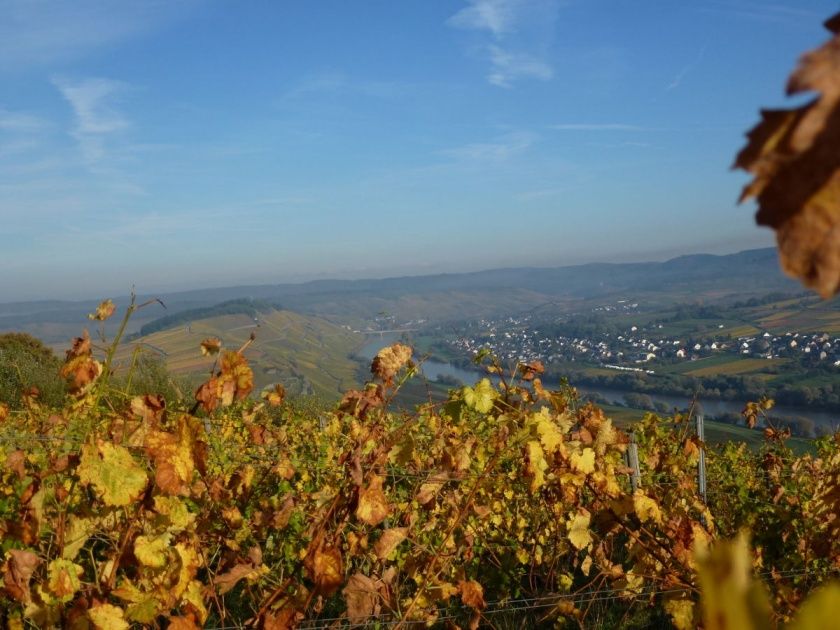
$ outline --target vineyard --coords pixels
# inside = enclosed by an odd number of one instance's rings
[[[475,357],[488,375],[472,386],[453,389],[446,400],[399,412],[392,403],[397,393],[419,370],[411,348],[399,343],[381,350],[371,364],[371,380],[329,409],[287,400],[281,384],[253,396],[254,374],[243,354],[252,340],[230,349],[211,336],[194,347],[195,356],[215,357],[212,371],[190,400],[130,390],[136,364],[118,375],[114,363],[131,315],[144,306],[131,301],[111,342],[85,334],[74,341],[59,372],[70,388],[59,404],[32,386],[0,405],[0,540],[2,544],[0,620],[8,628],[66,628],[114,630],[136,627],[188,629],[377,627],[529,628],[547,626],[738,629],[788,627],[803,630],[837,627],[840,587],[840,433],[815,441],[811,450],[798,456],[785,444],[791,433],[772,425],[770,399],[748,403],[743,414],[746,425],[764,424],[764,444],[757,451],[735,442],[711,448],[696,431],[693,412],[667,418],[648,413],[627,431],[619,430],[598,406],[581,403],[573,387],[544,384],[542,363],[520,363],[511,371],[485,352]],[[840,291],[840,161],[840,15],[827,22],[835,38],[803,58],[788,91],[820,93],[799,109],[765,112],[736,164],[756,175],[743,196],[759,198],[759,221],[776,229],[784,268],[826,297]],[[90,318],[101,323],[115,315],[114,303],[105,300]]]
[[[817,442],[814,453],[796,458],[785,445],[786,434],[767,427],[765,446],[757,453],[735,443],[711,450],[694,435],[692,417],[645,417],[634,427],[633,448],[640,468],[628,466],[629,435],[617,429],[598,407],[579,403],[573,388],[548,389],[541,382],[542,365],[521,364],[511,375],[490,357],[481,357],[487,371],[500,377],[453,391],[444,403],[423,405],[412,414],[389,412],[389,401],[416,370],[411,349],[399,344],[383,349],[372,362],[372,380],[329,411],[305,409],[287,401],[280,386],[252,399],[253,375],[242,354],[208,338],[194,351],[217,356],[216,366],[190,408],[155,395],[129,396],[109,375],[119,339],[101,349],[86,335],[76,340],[61,370],[74,389],[60,410],[40,404],[36,390],[28,391],[19,410],[2,407],[3,468],[0,519],[4,554],[2,608],[6,627],[128,628],[134,625],[180,628],[314,628],[347,626],[533,627],[565,622],[587,626],[765,627],[794,619],[800,628],[816,628],[814,619],[840,604],[840,587],[821,588],[803,605],[810,592],[837,573],[840,550],[840,441],[835,437]],[[698,487],[696,465],[703,454],[710,486],[704,496]],[[765,400],[745,410],[749,422],[757,422],[771,403]],[[114,308],[106,301],[92,317],[109,318]]]

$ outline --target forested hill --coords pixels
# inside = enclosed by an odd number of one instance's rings
[[[441,321],[523,311],[562,299],[574,299],[623,294],[633,297],[644,295],[681,302],[765,294],[772,291],[799,292],[798,286],[781,273],[775,248],[766,248],[725,255],[694,255],[678,257],[664,262],[627,263],[602,263],[550,268],[509,268],[474,272],[359,280],[322,280],[296,284],[240,286],[188,291],[145,297],[160,297],[167,306],[166,312],[156,307],[140,313],[134,328],[164,315],[170,317],[187,310],[213,307],[223,302],[243,299],[283,304],[283,308],[344,321],[355,319],[363,320],[385,311],[403,320],[422,319]],[[102,296],[93,296],[84,302],[40,302],[0,304],[0,330],[26,329],[45,339],[67,337],[66,323],[78,326]],[[118,306],[125,305],[126,297],[114,299]]]

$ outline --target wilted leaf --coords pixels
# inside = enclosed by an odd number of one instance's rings
[[[350,622],[355,624],[363,623],[365,619],[375,614],[378,608],[377,604],[379,599],[377,584],[373,579],[360,573],[356,573],[347,580],[347,584],[342,591],[347,609],[347,615]]]
[[[380,350],[374,358],[371,365],[371,372],[387,384],[391,384],[395,375],[404,367],[409,363],[412,355],[412,348],[403,344],[397,343]]]
[[[374,475],[370,480],[368,487],[361,490],[356,511],[356,517],[363,522],[375,527],[389,515],[389,506],[382,488],[383,480],[382,476]]]
[[[390,555],[408,535],[408,527],[400,527],[398,528],[392,528],[385,530],[374,546],[374,550],[378,558],[383,560],[387,559]]]
[[[251,563],[239,563],[223,574],[216,576],[213,582],[217,588],[220,595],[222,595],[233,589],[240,580],[248,578],[252,576],[259,575],[258,567]]]
[[[492,410],[494,401],[498,396],[498,392],[492,385],[489,379],[485,378],[479,381],[474,387],[463,387],[464,400],[469,407],[481,413],[487,413]]]
[[[263,393],[262,397],[272,406],[279,406],[285,401],[286,391],[282,384],[276,384],[273,388]]]
[[[200,422],[192,416],[183,415],[179,418],[177,434],[161,431],[149,431],[146,437],[145,444],[146,451],[154,461],[155,473],[155,482],[164,493],[173,495],[186,492],[192,480],[202,445],[204,429]]]
[[[319,592],[325,595],[335,592],[343,582],[343,576],[342,557],[340,551],[335,547],[319,547],[315,552],[312,559],[310,567],[310,577],[315,584]]]
[[[61,559],[54,559],[48,566],[48,578],[47,587],[50,593],[60,602],[67,602],[73,599],[74,595],[79,589],[81,585],[80,579],[84,572],[84,568],[69,560]]]
[[[200,626],[196,624],[195,618],[191,615],[185,616],[173,616],[169,617],[169,623],[166,630],[199,630]]]
[[[24,603],[29,603],[31,598],[29,584],[32,574],[41,562],[37,555],[31,551],[12,549],[7,552],[7,558],[2,567],[4,588],[10,597]]]
[[[216,337],[211,337],[203,340],[200,344],[200,348],[202,356],[212,356],[218,354],[221,348],[222,343],[220,339]]]
[[[476,610],[483,610],[486,606],[483,588],[479,583],[473,580],[467,580],[465,581],[460,581],[458,587],[463,603],[468,606]]]
[[[143,493],[148,481],[146,473],[134,460],[130,452],[123,447],[99,440],[96,445],[88,444],[83,446],[80,464],[77,471],[81,482],[93,485],[107,506],[122,506],[131,504]]]
[[[759,205],[757,223],[775,228],[782,266],[786,272],[797,277],[826,298],[840,290],[840,150],[840,75],[840,21],[835,17],[826,25],[837,34],[822,47],[803,56],[787,87],[788,93],[819,92],[819,96],[800,108],[789,110],[763,111],[761,123],[748,133],[748,145],[738,155],[734,166],[752,172],[755,178],[744,190],[741,199],[756,197]]]
[[[115,305],[112,300],[108,299],[100,303],[95,312],[88,315],[89,320],[104,321],[111,317],[115,311]]]
[[[104,603],[92,606],[87,612],[88,617],[96,630],[126,630],[130,627],[128,622],[124,619],[124,613],[122,609],[110,604]]]

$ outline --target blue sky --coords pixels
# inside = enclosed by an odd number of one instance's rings
[[[753,225],[753,207],[734,205],[745,175],[728,170],[745,131],[756,122],[759,106],[786,106],[782,87],[799,54],[828,38],[820,23],[840,8],[837,0],[326,0],[286,2],[0,0],[0,301],[125,294],[134,283],[141,292],[329,277],[369,277],[609,260],[659,259],[683,253],[733,251],[772,244],[772,234]]]

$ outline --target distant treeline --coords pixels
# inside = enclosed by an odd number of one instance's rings
[[[236,299],[223,302],[214,306],[190,309],[156,319],[142,326],[134,338],[147,335],[152,333],[182,325],[196,320],[225,315],[234,315],[243,314],[255,318],[259,313],[281,308],[279,304],[259,300],[243,299]]]
[[[828,383],[817,385],[790,383],[771,385],[753,376],[727,375],[714,375],[700,378],[674,374],[647,375],[642,373],[589,374],[583,371],[566,371],[546,375],[546,379],[566,377],[571,383],[633,392],[640,394],[656,394],[691,398],[696,394],[708,400],[757,401],[763,396],[771,397],[780,405],[835,411],[840,411],[840,383]]]

